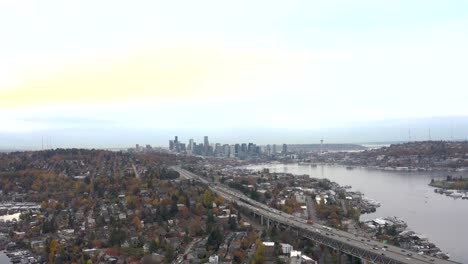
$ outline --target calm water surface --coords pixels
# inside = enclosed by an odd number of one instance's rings
[[[5,264],[11,263],[10,259],[8,257],[5,253],[4,251],[0,251],[0,263]]]
[[[443,178],[449,173],[443,172],[416,172],[384,171],[372,169],[360,168],[349,170],[341,166],[320,165],[316,167],[294,164],[268,164],[251,166],[248,168],[257,169],[268,168],[272,172],[283,172],[295,174],[307,174],[315,178],[326,178],[336,182],[341,185],[352,185],[352,190],[362,192],[366,196],[382,203],[375,213],[362,215],[361,220],[373,219],[377,217],[396,216],[407,222],[409,229],[425,235],[444,252],[449,252],[452,260],[468,264],[468,200],[456,199],[435,193],[433,188],[427,185],[431,179]]]

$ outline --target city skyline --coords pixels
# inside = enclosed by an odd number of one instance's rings
[[[248,129],[212,130],[208,129],[192,130],[177,129],[172,130],[136,129],[121,128],[117,130],[112,126],[103,131],[96,131],[92,132],[86,131],[77,126],[68,129],[43,132],[39,131],[30,133],[0,133],[0,149],[19,150],[29,149],[34,150],[41,150],[43,145],[47,148],[88,148],[125,149],[133,146],[137,143],[144,144],[149,144],[156,147],[167,147],[167,140],[177,134],[182,141],[187,142],[191,139],[203,143],[203,137],[209,133],[212,142],[221,142],[229,144],[235,144],[241,142],[255,142],[260,145],[275,144],[319,144],[322,138],[326,144],[353,144],[384,143],[435,140],[467,140],[468,128],[468,117],[448,117],[444,118],[436,118],[405,120],[388,120],[376,122],[357,123],[351,126],[337,127],[331,127],[323,129],[309,130],[279,129]]]

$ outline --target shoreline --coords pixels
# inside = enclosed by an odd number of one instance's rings
[[[291,162],[273,161],[267,161],[265,162],[257,162],[249,163],[246,165],[241,165],[244,166],[269,165],[280,164],[296,164],[304,166],[316,165],[337,166],[344,167],[352,169],[358,168],[359,169],[372,169],[382,171],[410,172],[436,172],[457,173],[461,173],[466,172],[468,177],[468,168],[459,169],[461,168],[456,169],[445,167],[431,167],[425,168],[421,167],[391,166],[384,166],[386,167],[378,166],[357,165],[337,163],[317,162],[311,162],[295,161]]]

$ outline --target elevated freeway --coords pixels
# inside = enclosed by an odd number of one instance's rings
[[[454,264],[455,262],[418,254],[395,246],[389,245],[354,234],[324,226],[317,224],[308,224],[306,220],[287,214],[252,199],[237,191],[220,184],[215,184],[200,176],[178,167],[172,167],[177,171],[185,178],[197,180],[208,185],[212,190],[226,199],[235,202],[240,206],[250,211],[261,218],[261,222],[268,225],[273,224],[279,224],[289,228],[298,235],[318,243],[325,245],[338,251],[373,263],[394,264],[408,263],[409,264],[423,264],[427,263],[448,264]]]

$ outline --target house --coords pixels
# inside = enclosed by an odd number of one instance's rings
[[[94,254],[95,254],[97,250],[94,248],[90,249],[83,249],[83,253],[89,256],[90,257],[94,256]]]
[[[293,249],[293,246],[289,244],[287,244],[281,243],[280,246],[281,246],[282,254],[289,255]]]
[[[275,254],[275,242],[262,242],[265,247],[264,255],[266,259],[272,258]]]
[[[208,263],[213,264],[218,264],[218,257],[217,255],[213,255],[209,257]]]
[[[21,232],[15,231],[13,233],[13,237],[16,239],[21,239],[25,237],[26,233],[25,232]]]
[[[31,241],[30,244],[31,250],[36,253],[42,253],[44,251],[45,247],[45,242],[41,240],[34,240],[36,241]]]

